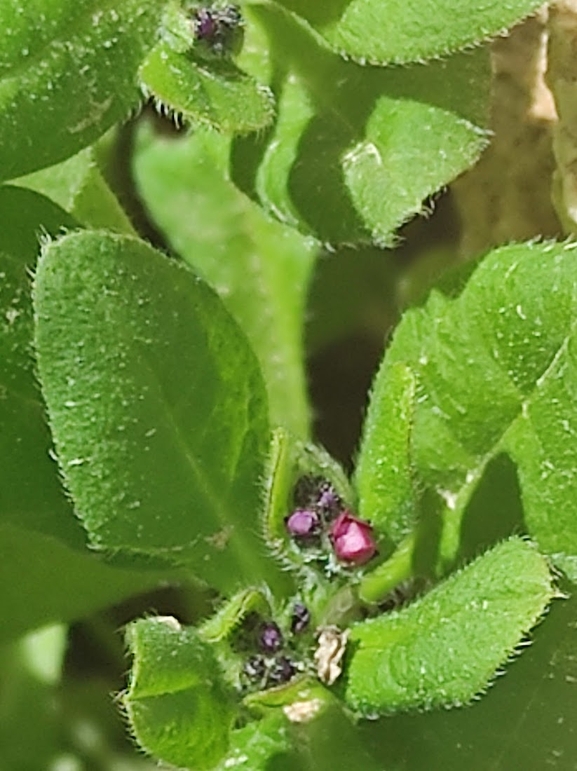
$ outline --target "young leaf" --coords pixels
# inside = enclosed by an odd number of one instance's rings
[[[255,188],[265,208],[289,223],[328,242],[339,243],[373,239],[382,244],[391,244],[393,230],[423,208],[423,200],[438,190],[474,162],[487,140],[478,126],[485,123],[485,100],[488,93],[489,71],[487,50],[456,56],[429,66],[368,71],[325,50],[306,27],[274,5],[252,5],[251,12],[271,37],[272,57],[289,71],[285,79],[278,78],[278,120],[264,143]]]
[[[198,635],[203,641],[212,643],[219,642],[228,638],[250,612],[259,612],[264,617],[271,616],[270,606],[266,597],[261,591],[254,589],[245,589],[235,595],[229,600],[212,616],[198,628]]]
[[[413,416],[415,405],[415,377],[408,367],[399,362],[393,367],[386,368],[376,378],[363,431],[363,437],[355,475],[355,484],[359,500],[359,513],[362,518],[369,520],[377,531],[396,546],[413,529],[416,506],[411,455],[411,447]]]
[[[58,165],[38,171],[14,181],[15,184],[34,190],[45,195],[73,216],[82,226],[97,228],[104,227],[125,234],[134,235],[134,230],[124,211],[103,178],[96,161],[93,148],[87,148]]]
[[[432,3],[415,0],[394,0],[384,3],[379,0],[352,0],[348,2],[333,0],[319,4],[308,3],[304,0],[280,0],[284,5],[307,19],[339,53],[363,63],[367,62],[384,64],[391,63],[421,62],[425,59],[442,56],[497,35],[539,7],[537,0],[517,0],[505,3],[494,0],[485,3],[465,2],[461,0],[442,0]]]
[[[0,43],[0,179],[10,179],[59,162],[92,143],[116,122],[125,118],[139,103],[137,71],[146,54],[155,45],[162,6],[155,0],[126,0],[117,6],[97,8],[92,0],[42,0],[32,3],[26,0],[0,4],[0,29],[4,30]]]
[[[407,709],[462,705],[471,700],[489,685],[498,670],[514,652],[532,626],[539,620],[555,593],[547,563],[532,545],[518,538],[513,538],[498,545],[405,609],[362,622],[352,627],[349,638],[350,659],[343,688],[346,704],[365,715],[381,714]]]
[[[266,396],[258,365],[248,343],[213,291],[187,269],[135,239],[93,232],[74,234],[45,246],[37,271],[34,289],[38,367],[63,474],[94,546],[101,549],[160,556],[191,567],[218,588],[232,589],[239,579],[276,581],[277,577],[265,559],[256,524],[260,503],[260,482],[268,440]]]
[[[213,132],[198,130],[191,136],[175,142],[152,137],[149,132],[141,132],[135,159],[135,178],[147,207],[175,251],[214,287],[249,339],[259,359],[267,385],[272,424],[283,426],[304,440],[309,436],[309,410],[303,366],[304,353],[302,341],[306,295],[316,251],[316,244],[268,217],[226,178],[230,140]]]
[[[191,54],[176,52],[163,42],[150,53],[140,70],[140,76],[143,86],[163,108],[171,110],[194,124],[206,125],[231,132],[245,133],[265,128],[271,121],[274,115],[274,102],[272,92],[245,73],[230,61],[212,61],[207,64],[195,59]]]
[[[122,700],[138,743],[149,753],[168,763],[194,769],[211,769],[221,760],[228,748],[230,731],[235,717],[237,705],[234,695],[225,685],[210,645],[201,641],[193,628],[182,628],[173,616],[138,620],[128,628],[128,642],[134,659],[129,687]]]
[[[433,292],[425,307],[407,313],[397,329],[386,358],[383,371],[400,360],[416,373],[418,385],[413,434],[413,458],[418,475],[444,502],[444,531],[441,546],[442,558],[450,563],[458,552],[463,514],[490,460],[506,451],[517,465],[527,527],[532,536],[572,578],[577,578],[577,522],[573,504],[577,491],[575,443],[577,416],[573,394],[575,386],[574,349],[577,275],[574,244],[535,244],[508,245],[494,251],[481,263],[458,298],[451,300]]]

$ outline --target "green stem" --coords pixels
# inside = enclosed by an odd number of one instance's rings
[[[413,557],[415,546],[415,537],[413,533],[404,539],[390,558],[364,577],[359,586],[359,597],[362,602],[369,604],[375,604],[385,599],[388,594],[398,585],[412,576],[413,570]]]

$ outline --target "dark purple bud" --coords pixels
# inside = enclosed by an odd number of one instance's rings
[[[320,487],[316,506],[326,520],[330,520],[337,516],[343,510],[343,504],[341,499],[332,485],[328,482],[324,482]]]
[[[269,672],[269,685],[279,685],[288,682],[296,673],[296,666],[285,656],[278,656],[275,660]]]
[[[274,653],[282,648],[284,641],[281,631],[277,624],[273,622],[268,622],[262,626],[259,634],[258,643],[261,650],[266,653]]]
[[[209,10],[205,9],[198,9],[195,14],[195,30],[197,38],[204,40],[211,41],[217,33],[218,27],[217,21]]]
[[[319,533],[320,521],[319,517],[314,511],[306,509],[296,509],[285,521],[286,526],[290,535],[298,539],[305,539],[314,536]]]
[[[343,511],[334,522],[331,527],[330,536],[336,556],[339,560],[359,566],[365,564],[376,554],[377,550],[372,527],[369,523],[354,516],[349,511]]]
[[[304,604],[300,603],[296,603],[293,608],[293,613],[291,619],[291,632],[294,634],[299,634],[306,630],[310,622],[310,613]]]
[[[244,26],[240,10],[235,4],[222,7],[211,6],[198,8],[193,15],[193,26],[196,40],[205,46],[197,47],[198,53],[210,54],[219,58],[237,54],[241,50]]]
[[[309,475],[304,475],[297,480],[293,492],[293,501],[296,508],[309,508],[313,506],[318,496],[318,492],[324,481],[321,477]]]
[[[243,670],[246,675],[253,681],[261,681],[265,675],[266,669],[266,665],[262,656],[251,656],[245,663]]]

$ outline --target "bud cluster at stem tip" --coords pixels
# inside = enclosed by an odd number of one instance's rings
[[[355,516],[347,509],[332,485],[321,477],[307,476],[300,478],[295,486],[294,501],[296,507],[284,521],[288,534],[302,548],[314,547],[331,551],[336,556],[337,560],[350,566],[362,566],[375,556],[377,549],[373,529],[370,523]]]

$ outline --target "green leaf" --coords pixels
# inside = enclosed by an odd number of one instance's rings
[[[231,590],[240,579],[277,581],[255,528],[262,498],[259,488],[268,441],[266,394],[257,363],[248,343],[213,291],[187,269],[135,239],[94,232],[74,234],[44,247],[35,280],[36,342],[39,372],[62,472],[95,548],[161,557],[191,567],[214,586]]]
[[[505,3],[494,0],[482,3],[442,0],[432,3],[419,0],[388,0],[385,4],[379,0],[326,0],[322,3],[312,4],[304,0],[281,0],[282,4],[306,18],[324,37],[335,50],[362,63],[397,63],[420,62],[428,58],[437,58],[497,35],[538,8],[540,4],[534,0],[517,0]]]
[[[345,674],[344,694],[347,704],[366,716],[414,708],[425,709],[441,706],[458,706],[470,701],[487,687],[499,669],[515,651],[531,627],[539,620],[555,593],[547,563],[532,545],[518,538],[512,538],[497,546],[442,583],[407,608],[353,625],[348,643],[352,652]]]
[[[282,712],[279,710],[258,721],[253,721],[242,727],[233,731],[230,736],[230,746],[226,755],[216,767],[214,771],[227,771],[238,766],[245,767],[251,771],[269,771],[277,767],[283,771],[303,771],[300,763],[292,752],[292,739],[288,720]]]
[[[577,276],[574,244],[532,244],[510,245],[493,251],[478,267],[459,297],[451,300],[434,291],[424,307],[407,313],[399,326],[388,351],[383,371],[399,361],[409,366],[417,376],[418,385],[413,434],[413,460],[419,477],[442,500],[444,528],[440,557],[449,564],[459,551],[463,516],[488,464],[505,451],[517,466],[527,529],[540,545],[573,578],[577,578],[577,521],[573,506],[577,491],[575,444],[577,417],[575,406],[575,330]]]
[[[34,370],[35,366],[32,353],[33,319],[30,275],[36,263],[42,233],[56,235],[64,229],[76,226],[76,222],[57,206],[34,192],[3,186],[0,190],[0,308],[0,465],[2,469],[2,483],[0,487],[0,521],[45,533],[78,547],[84,543],[85,537],[61,486],[56,465],[49,455],[52,443]]]
[[[135,175],[140,192],[149,210],[173,249],[215,288],[227,308],[243,329],[258,357],[266,380],[270,406],[271,424],[283,426],[305,440],[309,434],[309,411],[304,370],[303,333],[306,296],[317,244],[265,216],[260,208],[239,192],[226,176],[225,168],[228,160],[230,140],[215,133],[199,130],[189,137],[176,141],[153,137],[149,132],[141,132],[135,160]]]
[[[272,56],[287,77],[276,76],[278,120],[262,143],[262,158],[256,179],[256,191],[264,207],[282,220],[326,241],[336,243],[374,240],[382,245],[391,245],[395,228],[422,210],[424,200],[452,180],[475,161],[487,141],[483,130],[490,74],[487,50],[455,55],[446,61],[389,70],[362,68],[325,50],[306,27],[274,5],[253,5],[250,11],[270,35]]]
[[[383,368],[376,378],[364,426],[361,447],[355,473],[355,484],[359,500],[359,513],[362,518],[369,520],[378,532],[396,545],[412,531],[415,521],[416,505],[411,454],[412,427],[415,404],[415,377],[408,367],[399,363],[392,367]]]
[[[137,71],[146,54],[156,42],[162,6],[155,0],[126,0],[117,7],[101,7],[92,0],[61,0],[57,3],[46,0],[17,0],[0,6],[0,27],[3,31],[0,47],[0,179],[10,179],[59,162],[92,143],[116,122],[125,118],[139,103]]]
[[[251,588],[240,591],[228,601],[212,616],[198,628],[198,635],[204,641],[213,643],[225,640],[230,636],[248,614],[252,612],[259,612],[262,617],[270,617],[271,613],[268,601],[261,591]]]
[[[25,529],[8,523],[0,525],[0,613],[4,621],[0,627],[0,643],[14,640],[22,634],[47,624],[74,621],[141,592],[155,588],[162,582],[176,578],[175,574],[131,571],[109,566],[99,560],[96,554],[71,548],[58,539],[32,529]],[[69,510],[68,515],[73,525],[80,529]],[[60,526],[55,512],[55,529]]]
[[[271,91],[265,86],[260,84],[229,60],[214,60],[209,63],[196,59],[189,53],[182,53],[172,50],[169,45],[161,43],[150,53],[140,70],[140,76],[143,86],[157,101],[158,105],[175,112],[194,124],[206,125],[226,131],[244,133],[262,129],[270,123],[274,115],[274,100]]]
[[[508,669],[505,677],[500,677],[485,696],[466,709],[433,712],[420,715],[397,715],[363,726],[362,731],[365,743],[380,759],[382,767],[414,771],[429,771],[454,768],[476,771],[510,771],[514,769],[567,771],[577,756],[577,733],[574,726],[576,668],[574,643],[577,618],[577,597],[554,604],[544,622],[536,629],[532,643]]]
[[[33,173],[15,180],[14,184],[34,190],[46,196],[59,205],[85,227],[101,228],[105,227],[120,233],[135,235],[134,230],[127,216],[103,178],[96,161],[93,148],[86,148],[76,155],[57,165]]]
[[[174,617],[157,617],[138,621],[129,626],[127,639],[134,659],[128,691],[123,695],[123,702],[136,738],[143,749],[164,761],[175,765],[198,769],[212,769],[228,750],[229,738],[237,707],[234,695],[223,683],[220,671],[209,644],[203,643],[192,628],[182,628]]]

